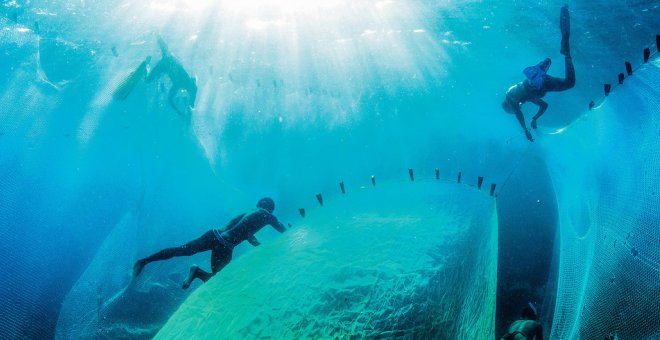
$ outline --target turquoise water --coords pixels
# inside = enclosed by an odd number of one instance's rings
[[[54,338],[63,315],[80,315],[80,324],[90,323],[99,306],[108,303],[128,283],[127,269],[135,259],[166,246],[182,243],[252,206],[261,196],[272,196],[277,202],[276,214],[285,222],[298,219],[298,208],[316,206],[315,195],[321,191],[327,199],[340,195],[337,183],[344,180],[348,188],[370,187],[373,174],[379,183],[406,183],[410,167],[419,179],[433,179],[437,167],[443,180],[452,181],[462,171],[464,184],[475,184],[477,176],[484,176],[486,185],[497,183],[500,240],[498,296],[515,303],[498,302],[497,329],[501,329],[527,300],[562,310],[552,296],[562,296],[562,251],[583,254],[587,260],[604,252],[591,243],[585,247],[555,240],[555,231],[576,220],[581,238],[591,229],[601,238],[657,240],[657,191],[657,108],[657,67],[642,67],[642,49],[651,46],[659,30],[657,1],[569,3],[572,17],[571,47],[577,74],[576,88],[544,97],[551,107],[540,120],[534,145],[526,141],[514,117],[500,110],[506,88],[522,79],[522,69],[547,57],[554,59],[550,74],[562,76],[557,19],[561,2],[495,4],[472,1],[331,1],[312,3],[300,1],[265,2],[256,0],[243,2],[184,1],[124,2],[96,1],[3,1],[0,10],[0,193],[0,260],[3,270],[0,315],[2,338]],[[161,36],[187,72],[197,77],[198,91],[194,110],[180,115],[168,104],[169,78],[138,84],[125,101],[113,100],[113,91],[149,55],[153,65],[161,58],[156,36]],[[115,320],[161,324],[188,295],[179,291],[177,275],[193,262],[205,263],[206,255],[154,265],[140,284],[156,283],[159,290],[145,296],[139,312],[119,310]],[[603,83],[614,83],[626,60],[646,75],[614,90],[617,99],[601,102]],[[647,293],[658,287],[657,256],[646,255],[645,288]],[[621,236],[607,228],[587,227],[604,217],[614,225],[632,223]],[[92,306],[77,314],[61,307],[84,296]],[[645,328],[620,318],[613,325],[651,329],[645,335],[658,334],[657,320]],[[587,122],[581,134],[553,133],[575,122]],[[576,334],[571,323],[559,317],[554,324],[568,325],[552,334]],[[587,107],[592,99],[608,114],[589,114]],[[625,245],[626,253],[645,252],[641,246]],[[185,107],[186,94],[175,97],[176,107]],[[645,179],[641,189],[631,190],[637,178]],[[643,197],[649,208],[639,204],[628,196]],[[535,108],[529,104],[523,108],[529,120]],[[520,295],[505,288],[527,286]],[[543,320],[549,336],[553,318]],[[563,305],[590,299],[581,295]],[[521,256],[533,259],[518,267]],[[169,301],[162,309],[152,301]],[[252,249],[237,249],[236,258]],[[590,279],[571,279],[579,286]],[[637,112],[643,118],[624,120]],[[536,240],[545,246],[527,246]]]

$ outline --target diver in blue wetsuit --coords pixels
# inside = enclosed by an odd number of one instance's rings
[[[194,265],[190,269],[189,275],[182,285],[182,289],[187,289],[194,279],[198,278],[205,282],[227,265],[231,260],[234,247],[246,240],[254,246],[260,245],[254,234],[268,224],[272,226],[281,233],[286,232],[285,228],[272,213],[275,207],[274,202],[271,198],[266,197],[258,201],[257,210],[239,215],[230,221],[224,228],[209,230],[200,237],[179,247],[166,248],[154,254],[139,260],[134,265],[133,274],[136,278],[148,263],[155,261],[166,260],[178,256],[190,256],[200,252],[211,251],[211,274]]]
[[[523,72],[527,79],[509,88],[502,106],[506,112],[514,114],[522,127],[528,140],[532,142],[535,141],[526,125],[521,108],[522,104],[526,102],[531,102],[539,106],[539,111],[532,117],[531,126],[533,129],[537,129],[537,120],[547,110],[548,104],[542,99],[547,92],[554,92],[565,91],[575,86],[575,72],[574,67],[570,53],[569,41],[570,29],[570,18],[567,4],[560,9],[560,25],[562,36],[560,53],[564,55],[565,67],[565,79],[557,78],[547,75],[547,72],[551,64],[551,60],[547,58],[538,64],[534,66],[527,67]]]

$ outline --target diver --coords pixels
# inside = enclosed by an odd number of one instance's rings
[[[175,102],[175,97],[185,91],[187,95],[187,107],[190,111],[194,108],[197,94],[197,82],[196,77],[192,77],[186,72],[181,63],[175,56],[170,53],[168,47],[161,37],[158,37],[158,43],[160,47],[162,56],[155,66],[147,72],[147,66],[152,58],[147,56],[146,60],[141,63],[136,70],[131,73],[120,85],[113,94],[113,99],[120,100],[126,99],[137,83],[143,79],[150,82],[158,78],[164,74],[170,78],[172,84],[168,95],[168,99],[171,107],[181,115],[184,115]]]
[[[531,127],[536,130],[538,118],[542,116],[548,108],[548,104],[542,99],[547,92],[554,92],[565,91],[575,86],[575,71],[570,52],[569,42],[570,28],[570,18],[567,4],[560,9],[560,27],[562,36],[560,53],[564,55],[565,67],[565,79],[557,78],[547,75],[547,72],[551,64],[551,59],[547,58],[538,64],[525,68],[523,72],[527,79],[510,87],[506,93],[506,97],[502,105],[503,109],[509,113],[515,114],[517,119],[522,127],[528,140],[532,143],[534,140],[531,133],[527,127],[525,121],[521,108],[522,104],[529,101],[539,106],[538,112],[533,117],[531,121]]]
[[[167,248],[139,260],[133,266],[133,276],[137,277],[148,263],[155,261],[166,260],[178,256],[190,256],[200,252],[211,251],[211,273],[205,271],[197,266],[191,266],[187,279],[183,282],[182,288],[187,289],[196,277],[205,282],[225,267],[231,260],[234,247],[246,240],[255,247],[261,244],[253,235],[268,224],[272,226],[281,233],[286,232],[285,228],[272,213],[275,207],[274,202],[271,198],[265,197],[258,201],[256,210],[241,214],[234,218],[223,228],[209,230],[200,237],[179,247]]]
[[[164,74],[168,75],[172,83],[172,85],[168,97],[170,104],[179,114],[183,114],[178,108],[174,101],[175,96],[183,90],[188,94],[188,108],[192,110],[194,108],[197,92],[197,81],[195,77],[191,77],[185,70],[179,60],[169,52],[167,46],[160,36],[158,38],[158,43],[160,47],[162,56],[160,61],[156,65],[148,74],[145,81],[150,82]]]
[[[521,314],[521,319],[513,322],[509,328],[508,333],[501,337],[501,340],[543,340],[543,329],[541,324],[537,320],[537,315],[535,307],[530,302],[529,305],[524,307]]]

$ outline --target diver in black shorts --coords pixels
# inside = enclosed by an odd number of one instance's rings
[[[560,53],[565,56],[565,78],[563,79],[546,75],[552,61],[548,57],[537,65],[528,67],[523,72],[527,79],[509,88],[502,106],[506,112],[514,114],[522,127],[528,140],[532,142],[535,141],[525,123],[524,117],[521,108],[522,104],[529,101],[539,106],[539,110],[532,119],[531,126],[533,129],[537,129],[537,119],[546,111],[548,104],[542,99],[547,92],[555,92],[564,91],[574,87],[576,79],[574,67],[570,53],[569,41],[570,29],[570,18],[567,4],[560,9],[560,25],[562,36]]]
[[[182,288],[187,289],[196,277],[205,282],[222,269],[231,261],[233,248],[245,240],[257,247],[260,243],[253,235],[265,226],[269,224],[282,233],[287,230],[272,213],[275,207],[273,200],[267,197],[258,201],[257,210],[239,215],[230,221],[224,228],[209,230],[200,237],[179,247],[167,248],[137,261],[134,265],[133,272],[134,278],[139,275],[145,265],[154,261],[166,260],[178,256],[190,256],[200,252],[211,251],[211,273],[205,271],[197,266],[191,266],[188,278],[184,281]]]
[[[508,330],[508,333],[501,337],[501,340],[543,340],[543,329],[541,324],[537,320],[537,315],[534,307],[530,302],[529,306],[524,307],[521,314],[521,319],[512,323]]]

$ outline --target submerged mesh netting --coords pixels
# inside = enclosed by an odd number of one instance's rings
[[[551,335],[552,339],[602,339],[608,335],[624,339],[658,339],[660,335],[660,120],[659,112],[660,61],[656,61],[644,66],[615,90],[604,103],[561,132],[547,144],[548,163],[552,175],[559,208],[561,233],[561,257],[555,318]]]
[[[312,210],[290,230],[273,241],[253,249],[234,261],[190,296],[157,335],[160,339],[279,338],[389,338],[398,337],[431,338],[487,339],[494,337],[494,322],[497,240],[497,217],[493,199],[483,192],[452,184],[415,182],[386,188],[379,187],[332,199],[322,208]]]
[[[140,225],[140,211],[131,211],[124,216],[103,243],[94,259],[67,296],[62,306],[55,334],[55,339],[150,339],[184,299],[187,292],[178,289],[183,278],[176,275],[176,271],[169,275],[170,279],[152,280],[132,280],[129,276],[134,257],[131,253],[136,249],[137,236]]]

